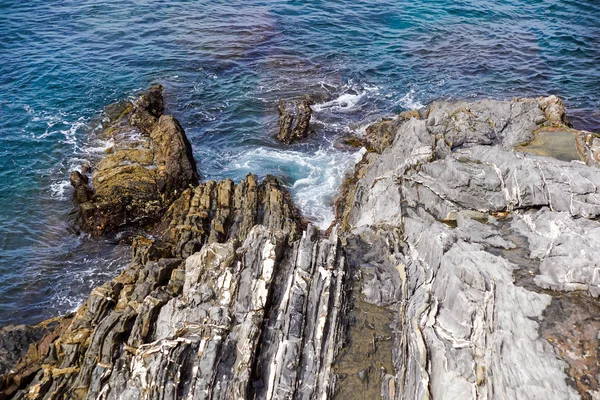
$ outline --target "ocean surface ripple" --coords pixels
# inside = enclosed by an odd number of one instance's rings
[[[63,2],[3,0],[0,4],[0,301],[0,324],[36,321],[75,309],[95,286],[115,275],[126,263],[129,250],[116,237],[97,241],[73,233],[71,190],[67,182],[69,170],[102,152],[109,144],[89,139],[99,127],[104,105],[133,96],[155,82],[165,85],[167,111],[180,119],[192,143],[203,179],[240,179],[248,173],[274,174],[287,185],[306,217],[325,228],[333,218],[332,202],[344,174],[362,154],[339,143],[344,135],[363,132],[368,123],[388,114],[421,106],[437,98],[506,98],[555,94],[564,98],[574,126],[583,129],[600,131],[600,4],[596,1],[548,0],[540,3],[523,0],[395,1],[368,0],[338,1],[114,1],[78,0]],[[291,146],[281,146],[273,138],[277,128],[277,100],[310,94],[315,102],[313,139]]]

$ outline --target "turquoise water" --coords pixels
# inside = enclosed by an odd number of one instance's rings
[[[71,310],[79,304],[92,287],[114,275],[127,259],[127,248],[117,245],[119,237],[96,241],[73,233],[71,193],[67,181],[69,170],[102,151],[104,144],[90,139],[98,127],[103,105],[133,96],[155,82],[165,85],[167,111],[177,116],[189,135],[203,180],[232,177],[237,181],[248,172],[277,175],[288,185],[305,215],[323,227],[333,218],[331,203],[342,176],[361,154],[338,144],[343,135],[359,132],[379,116],[419,106],[438,98],[505,98],[557,94],[565,99],[573,124],[579,128],[600,131],[600,3],[596,1],[499,1],[318,1],[71,1],[59,2],[3,0],[0,7],[0,324],[34,321]],[[306,95],[315,98],[314,139],[287,148],[273,141],[277,120],[276,99]]]

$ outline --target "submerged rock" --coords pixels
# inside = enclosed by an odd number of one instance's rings
[[[539,131],[584,134],[567,127],[561,102],[556,98],[474,102],[434,102],[423,111],[370,130],[379,151],[367,153],[343,186],[336,208],[337,218],[327,236],[303,221],[288,194],[272,176],[260,182],[252,174],[240,182],[207,182],[181,192],[154,228],[152,237],[134,239],[131,264],[116,278],[95,290],[72,318],[67,318],[28,351],[0,380],[0,398],[135,399],[311,399],[320,398],[449,399],[594,398],[599,396],[597,356],[600,285],[597,256],[600,252],[600,170],[581,161],[537,155],[553,142],[534,141]],[[524,153],[521,148],[533,140],[536,145]],[[147,154],[128,155],[143,163]]]
[[[289,144],[306,137],[310,132],[310,127],[309,125],[312,112],[309,99],[294,101],[290,101],[286,102],[280,99],[279,104],[279,131],[276,137],[278,140],[284,143]]]
[[[118,117],[112,117],[112,121],[104,133],[114,141],[114,145],[95,167],[92,176],[92,187],[88,186],[87,177],[76,171],[71,173],[71,183],[75,189],[74,197],[80,208],[80,224],[82,229],[95,235],[101,235],[124,225],[133,223],[144,224],[156,221],[168,207],[172,201],[191,185],[198,185],[198,176],[190,145],[185,133],[175,118],[162,114],[164,110],[161,86],[155,86],[132,103],[126,104],[119,108],[120,113]]]

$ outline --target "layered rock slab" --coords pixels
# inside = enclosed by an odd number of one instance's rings
[[[597,304],[598,239],[600,195],[600,172],[580,161],[568,161],[517,152],[514,148],[528,144],[540,130],[559,129],[572,133],[574,139],[583,134],[568,127],[561,101],[552,97],[539,99],[519,99],[508,102],[436,102],[409,120],[385,122],[384,133],[395,127],[394,138],[380,154],[368,153],[342,191],[343,197],[338,206],[338,223],[350,234],[379,247],[380,257],[370,261],[371,278],[363,283],[364,300],[386,307],[397,317],[393,373],[386,372],[381,387],[382,398],[408,398],[593,398],[599,394],[594,366],[585,355],[588,349],[598,348],[598,337],[582,332],[579,343],[555,338],[573,337],[564,310],[569,309],[569,321],[574,322],[573,310],[585,303],[571,301],[562,294],[574,292]],[[580,315],[584,318],[591,318],[587,306]],[[386,247],[379,244],[378,236],[388,241]],[[564,307],[548,307],[559,300]],[[402,233],[393,237],[395,229]]]
[[[131,265],[115,279],[94,290],[73,318],[42,340],[47,346],[18,362],[7,376],[1,392],[4,397],[36,399],[49,398],[132,398],[271,398],[311,398],[335,391],[335,375],[331,372],[334,356],[343,342],[346,264],[340,242],[334,234],[327,239],[319,236],[317,229],[303,222],[286,193],[272,176],[260,182],[251,174],[236,186],[231,181],[207,182],[185,192],[168,210],[169,223],[157,228],[156,239],[139,238],[134,241]]]

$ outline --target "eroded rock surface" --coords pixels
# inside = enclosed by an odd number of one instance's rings
[[[231,181],[207,182],[181,191],[149,236],[134,240],[131,265],[116,278],[95,290],[74,316],[62,320],[0,379],[0,398],[67,399],[371,399],[544,399],[599,398],[598,358],[600,319],[600,264],[600,172],[574,142],[587,133],[569,129],[561,100],[554,97],[508,101],[434,102],[425,110],[384,122],[368,131],[371,147],[341,190],[336,219],[327,236],[302,220],[286,192],[272,176],[260,181],[253,174],[237,184]],[[579,152],[577,157],[564,157],[535,138],[556,131]],[[144,120],[158,119],[149,111]]]
[[[114,143],[105,156],[94,166],[90,186],[86,175],[74,170],[71,175],[71,183],[75,189],[75,200],[80,210],[80,225],[82,229],[96,235],[101,235],[122,226],[133,223],[143,224],[152,222],[158,219],[174,199],[179,197],[183,190],[198,183],[198,176],[190,144],[183,129],[173,116],[163,115],[164,109],[161,85],[154,87],[140,97],[133,103],[125,103],[111,107],[107,110],[108,123],[103,135]]]

